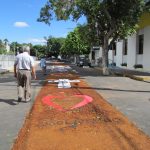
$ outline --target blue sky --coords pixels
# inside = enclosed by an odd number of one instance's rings
[[[81,24],[85,21],[82,17],[78,22],[66,21],[55,21],[57,20],[52,21],[51,25],[49,26],[44,23],[41,23],[36,21],[39,16],[41,7],[45,4],[47,0],[1,0],[0,11],[0,38],[1,40],[8,39],[9,42],[13,42],[17,41],[19,43],[27,43],[31,42],[33,44],[38,44],[44,42],[43,39],[44,36],[49,37],[47,36],[60,37],[65,37],[69,31],[73,30],[72,28],[76,27],[77,23],[81,23]]]

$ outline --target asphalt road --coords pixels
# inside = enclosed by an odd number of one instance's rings
[[[150,137],[150,82],[146,82],[134,80],[127,77],[109,76],[103,76],[101,75],[101,71],[99,69],[89,68],[80,68],[75,66],[74,69],[76,69],[83,79],[94,89],[107,101],[114,107],[121,112],[140,129],[146,134]]]
[[[38,73],[38,78],[36,81],[32,81],[32,101],[28,103],[20,102],[19,104],[17,101],[17,85],[16,78],[13,77],[13,73],[0,74],[0,150],[10,150],[13,143],[17,136],[17,135],[23,124],[26,116],[31,108],[35,98],[39,91],[41,87],[41,83],[44,78],[42,80],[42,76],[39,70]]]
[[[94,89],[101,95],[114,107],[120,111],[126,116],[142,130],[146,134],[150,136],[150,116],[149,118],[150,110],[150,83],[139,81],[124,77],[102,76],[100,70],[95,68],[82,68],[72,65],[72,68],[76,70],[80,75],[83,80],[84,80]],[[28,103],[23,102],[18,104],[17,101],[17,89],[16,80],[13,76],[13,73],[9,73],[0,75],[0,150],[10,150],[13,143],[16,137],[24,122],[25,118],[33,104],[34,100],[40,89],[45,78],[45,76],[42,76],[41,72],[39,69],[37,73],[38,78],[36,81],[32,81],[32,102]]]

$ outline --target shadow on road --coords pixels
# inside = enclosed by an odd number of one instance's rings
[[[146,91],[136,90],[131,90],[117,89],[107,88],[103,88],[91,87],[93,88],[89,87],[81,87],[78,89],[90,89],[99,90],[103,90],[116,91],[129,92],[141,92],[150,93],[150,91]],[[75,88],[77,87],[73,87],[71,88]]]
[[[17,100],[13,99],[0,99],[0,104],[1,102],[6,103],[10,105],[18,105],[18,104]]]

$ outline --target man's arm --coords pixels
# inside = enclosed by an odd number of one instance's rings
[[[17,77],[17,74],[16,67],[18,65],[14,64],[14,77]]]
[[[17,68],[18,60],[18,56],[16,56],[14,64],[14,77],[17,77]]]
[[[31,73],[32,77],[36,80],[36,74],[35,63],[33,59],[34,58],[30,56],[31,62],[30,66],[31,64]]]
[[[34,66],[32,67],[31,68],[31,72],[34,79],[36,80],[36,75],[35,66]]]

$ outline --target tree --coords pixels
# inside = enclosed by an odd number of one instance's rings
[[[39,58],[45,56],[47,53],[46,49],[47,51],[47,49],[45,45],[35,45],[31,47],[32,56],[33,55],[39,57]]]
[[[65,20],[70,19],[71,15],[73,19],[73,20],[77,20],[83,15],[85,16],[87,20],[87,24],[89,28],[89,32],[97,39],[99,43],[102,47],[102,56],[103,74],[108,74],[108,48],[110,43],[110,45],[119,38],[123,38],[134,33],[136,31],[138,22],[142,12],[143,12],[145,4],[144,0],[90,0],[60,0],[54,1],[56,0],[48,0],[48,1],[45,6],[41,9],[39,21],[44,22],[49,25],[52,19],[53,20],[55,15],[58,20]],[[92,34],[93,30],[97,34]]]
[[[2,40],[0,40],[0,49],[3,48],[4,45],[3,44]]]
[[[6,49],[5,45],[1,39],[0,42],[0,54],[5,54],[7,52]]]
[[[144,0],[146,1],[145,10],[145,11],[150,13],[150,1],[148,0]]]
[[[5,45],[7,45],[8,41],[9,43],[8,39],[5,39],[3,40]]]
[[[61,49],[61,52],[64,54],[68,54],[72,55],[70,54],[74,55],[74,54],[78,55],[85,54],[89,54],[90,50],[90,45],[88,41],[87,42],[86,34],[87,36],[86,32],[87,33],[85,29],[85,26],[79,25],[79,26],[75,28],[73,32],[70,32],[67,36],[65,41]]]
[[[52,55],[56,57],[60,54],[60,50],[64,42],[65,38],[56,38],[49,36],[49,38],[47,38],[47,47],[49,55],[51,55],[52,57]]]
[[[16,56],[17,54],[17,53],[19,49],[21,46],[22,45],[17,42],[12,42],[10,45],[10,49]]]

